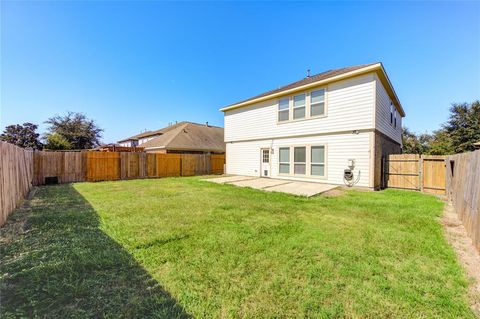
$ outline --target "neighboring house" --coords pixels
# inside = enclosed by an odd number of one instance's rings
[[[118,141],[118,145],[125,147],[132,147],[139,146],[149,140],[159,136],[162,134],[161,130],[156,130],[158,131],[148,131],[135,135],[123,140]]]
[[[242,175],[280,178],[338,184],[344,184],[345,169],[353,166],[354,180],[358,180],[357,186],[376,188],[381,186],[382,156],[401,152],[402,134],[402,118],[406,115],[381,63],[374,63],[332,70],[318,74],[225,107],[220,110],[224,112],[226,152],[226,173]]]
[[[189,122],[180,122],[159,130],[146,132],[136,135],[124,140],[118,142],[121,146],[127,146],[126,143],[137,143],[133,146],[143,147],[146,152],[163,153],[216,153],[221,154],[225,153],[224,132],[223,128],[205,124],[201,124]]]

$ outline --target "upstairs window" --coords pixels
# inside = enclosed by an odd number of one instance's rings
[[[294,174],[305,175],[306,173],[306,147],[294,147]]]
[[[289,98],[283,98],[279,100],[278,109],[278,121],[280,122],[289,120]]]
[[[282,174],[290,174],[290,149],[289,147],[285,147],[283,148],[279,148],[279,173]]]
[[[390,106],[390,124],[394,125],[393,124],[393,112],[394,106],[393,108],[393,104],[391,101]]]
[[[397,126],[397,113],[395,108],[394,113],[394,128],[398,127]]]
[[[312,146],[311,149],[311,175],[318,176],[325,176],[325,147],[323,146]]]
[[[325,114],[325,102],[324,100],[325,92],[324,88],[319,90],[313,91],[311,92],[310,111],[310,116],[320,116]]]
[[[293,98],[293,119],[300,119],[305,118],[305,100],[306,95],[304,94],[298,94],[300,95],[295,95]]]

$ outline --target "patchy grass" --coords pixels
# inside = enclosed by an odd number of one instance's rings
[[[343,317],[378,318],[473,318],[466,296],[467,283],[451,249],[445,241],[438,219],[444,204],[433,196],[403,191],[363,192],[349,191],[343,196],[305,198],[210,183],[194,178],[170,178],[164,179],[75,184],[41,188],[32,203],[24,233],[2,244],[2,316],[71,317],[178,317],[191,315],[198,317],[308,317],[322,318]]]

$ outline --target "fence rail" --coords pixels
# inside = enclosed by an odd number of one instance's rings
[[[480,251],[480,150],[474,152],[458,154],[447,157],[446,174],[447,196],[452,203],[457,214],[463,223],[476,248]]]
[[[202,175],[213,174],[222,174],[226,155],[214,154],[170,154],[135,152],[112,152],[92,151],[70,152],[31,151],[0,141],[0,226],[4,224],[9,214],[14,210],[29,191],[33,185],[43,185],[49,182],[64,183],[90,181],[102,181],[128,179]]]

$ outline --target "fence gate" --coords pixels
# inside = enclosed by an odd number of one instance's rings
[[[446,156],[421,156],[422,170],[420,174],[422,178],[421,191],[428,193],[444,195],[446,188]]]
[[[445,174],[446,170],[445,161],[446,156],[436,156],[412,154],[393,154],[384,158],[384,186],[390,188],[406,189],[420,191],[435,194],[445,194]]]

